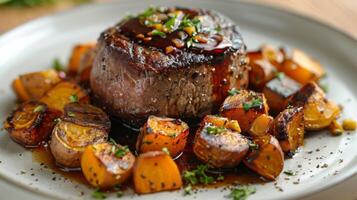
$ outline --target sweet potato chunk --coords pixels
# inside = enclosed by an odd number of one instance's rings
[[[30,101],[22,104],[12,112],[6,120],[4,124],[4,128],[9,132],[11,138],[16,142],[20,144],[25,147],[36,147],[42,142],[47,140],[49,135],[51,132],[54,124],[53,121],[56,115],[44,104],[39,102],[34,101]]]
[[[310,57],[300,50],[296,49],[292,50],[292,54],[291,58],[285,59],[280,70],[286,74],[293,79],[304,85],[311,81],[316,81],[320,79],[325,73],[325,71],[319,62]]]
[[[301,87],[299,83],[288,77],[283,74],[279,74],[279,76],[268,82],[265,86],[263,90],[263,92],[267,100],[269,107],[273,113],[277,114],[283,110],[287,107],[291,96],[298,92]]]
[[[213,166],[214,167],[233,167],[238,165],[241,161],[248,151],[249,147],[249,140],[242,135],[237,131],[236,125],[232,127],[236,130],[234,131],[229,128],[231,122],[227,119],[219,117],[214,118],[214,116],[208,116],[210,117],[205,117],[196,133],[194,143],[193,150],[195,154],[200,160]],[[236,122],[235,119],[231,121]]]
[[[261,115],[255,119],[249,131],[249,135],[253,137],[259,137],[264,136],[268,134],[269,134],[270,128],[273,123],[274,119],[272,117],[265,114],[263,114]]]
[[[147,121],[141,129],[137,140],[136,147],[139,152],[157,151],[161,151],[165,146],[169,151],[171,156],[174,157],[178,155],[183,151],[186,144],[188,133],[189,135],[189,129],[188,125],[184,122],[178,119],[158,117],[154,116],[150,116]]]
[[[273,64],[274,66],[278,67],[279,64],[283,62],[284,56],[284,55],[281,50],[274,47],[270,45],[266,44],[267,45],[263,45],[258,51],[252,51],[247,54],[249,58],[250,62],[250,63],[255,61],[258,60],[266,60]]]
[[[244,90],[240,90],[238,94],[231,96],[227,97],[222,105],[220,109],[221,115],[228,118],[228,119],[237,120],[243,132],[248,131],[252,123],[256,118],[262,114],[268,114],[269,109],[265,97],[262,93],[257,93],[253,91]]]
[[[176,164],[171,157],[167,154],[161,151],[151,151],[139,155],[136,162],[134,167],[133,176],[135,191],[140,194],[151,193],[167,190],[173,190],[181,188],[182,184],[181,176],[178,168]]]
[[[250,87],[256,90],[262,90],[266,83],[275,77],[277,73],[277,69],[267,60],[256,60],[250,62],[251,69],[249,73],[249,83]]]
[[[93,61],[93,56],[89,55],[92,54],[95,48],[96,44],[96,43],[92,42],[94,43],[80,44],[76,45],[73,49],[70,58],[68,66],[68,73],[70,76],[74,76],[81,73],[85,68],[90,67]]]
[[[63,113],[64,111],[64,106],[69,103],[74,102],[81,102],[85,103],[89,102],[89,97],[85,91],[78,85],[74,83],[67,81],[62,81],[55,86],[46,93],[40,100],[42,102],[48,105],[49,108],[59,111]]]
[[[254,138],[254,142],[258,145],[258,148],[251,150],[243,161],[246,166],[255,172],[266,178],[266,179],[273,180],[280,174],[283,169],[284,165],[284,155],[282,150],[277,139],[273,136],[267,135],[268,136]]]
[[[18,78],[13,81],[12,86],[17,96],[20,101],[34,100],[38,100],[39,99],[49,90],[55,85],[61,81],[61,79],[56,71],[51,69],[52,70],[45,70],[45,71],[29,73],[21,75]]]
[[[310,82],[303,87],[300,91],[293,96],[291,100],[291,104],[295,106],[303,106],[304,116],[304,122],[306,130],[320,130],[329,126],[334,119],[339,116],[340,112],[340,108],[337,104],[330,100],[326,99],[325,93],[322,90],[316,83]]]
[[[131,153],[128,147],[114,144],[110,143],[99,143],[101,144],[96,144],[86,147],[81,158],[81,168],[84,175],[87,181],[94,187],[103,188],[107,189],[117,185],[125,182],[131,175],[135,160],[135,156]]]
[[[53,129],[50,146],[51,151],[55,159],[57,164],[62,167],[71,168],[76,168],[80,167],[80,158],[85,148],[90,145],[104,142],[107,140],[108,134],[105,130],[97,128],[93,126],[85,126],[66,121],[62,118],[56,125],[54,129]]]
[[[293,108],[288,108],[283,111],[275,118],[272,130],[272,134],[278,139],[281,147],[284,152],[291,156],[299,146],[303,145],[304,141],[304,128],[303,107],[291,107]]]

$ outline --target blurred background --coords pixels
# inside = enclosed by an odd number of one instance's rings
[[[343,31],[357,39],[357,0],[250,0],[249,2],[282,8],[297,13],[313,18],[335,27]],[[110,0],[0,0],[0,34],[32,19],[78,6],[89,3],[102,3]]]

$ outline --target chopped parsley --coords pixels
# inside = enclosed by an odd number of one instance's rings
[[[220,32],[222,29],[220,25],[218,25],[215,29],[216,32]]]
[[[230,96],[234,96],[235,95],[240,94],[240,90],[235,88],[232,88],[232,89],[228,91],[228,95]]]
[[[122,146],[117,148],[116,148],[114,153],[115,157],[121,158],[125,156],[129,151],[129,150],[128,146]]]
[[[284,171],[284,175],[285,174],[289,176],[293,176],[296,174],[291,170],[288,170]]]
[[[243,109],[247,112],[249,109],[259,107],[263,105],[262,99],[258,98],[253,99],[252,101],[248,102],[244,102],[243,105]]]
[[[139,15],[139,18],[144,19],[149,17],[153,15],[157,10],[155,8],[151,7],[149,7],[149,8],[144,11],[144,12]]]
[[[106,198],[106,194],[105,196],[104,192],[101,191],[100,188],[96,188],[96,190],[92,193],[92,197],[96,199],[101,199],[99,200],[104,199]]]
[[[71,102],[78,102],[78,96],[75,94],[74,94],[69,97],[69,98]]]
[[[66,114],[70,117],[75,117],[76,116],[75,113],[71,112],[69,112]]]
[[[279,80],[283,80],[285,76],[285,73],[283,72],[278,72],[276,75],[276,76]]]
[[[168,148],[167,147],[163,147],[162,150],[162,151],[168,155],[170,155],[170,152]]]
[[[208,134],[212,135],[216,135],[221,133],[225,131],[226,129],[226,128],[214,126],[215,125],[210,125],[206,127],[205,130],[206,130]]]
[[[241,186],[243,187],[240,187],[232,189],[228,197],[234,200],[243,200],[247,199],[247,197],[256,192],[256,189],[252,187],[245,186]]]
[[[46,109],[47,108],[43,105],[38,105],[38,106],[34,108],[33,112],[37,113],[41,112],[41,113],[45,111]]]
[[[175,17],[171,17],[164,25],[168,30],[172,31],[175,25],[177,18],[177,16],[173,16]]]
[[[221,173],[217,178],[216,180],[221,181],[223,181],[225,178]]]
[[[192,185],[190,184],[185,187],[184,188],[184,195],[190,195],[192,192]]]
[[[257,150],[259,147],[259,145],[253,142],[250,142],[249,145],[249,149],[252,150]]]
[[[207,165],[198,165],[196,169],[189,171],[185,171],[183,175],[184,180],[189,184],[193,185],[200,184],[198,183],[206,185],[214,182],[215,181],[214,177],[207,175],[207,171],[209,168],[209,166]]]
[[[109,140],[112,144],[117,145],[117,143],[113,138],[109,138]]]
[[[52,67],[52,68],[56,70],[57,71],[64,71],[64,66],[63,65],[58,58],[56,58],[53,60]]]
[[[151,31],[151,35],[155,36],[159,36],[164,38],[165,36],[166,38],[166,33],[163,32],[159,30],[155,29]]]

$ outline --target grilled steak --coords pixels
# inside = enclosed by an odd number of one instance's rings
[[[125,19],[115,26],[108,29],[101,34],[98,41],[96,56],[91,74],[90,85],[96,101],[106,110],[114,116],[132,125],[139,125],[150,115],[163,116],[188,119],[201,117],[207,114],[216,112],[226,96],[229,89],[234,88],[246,88],[248,80],[248,70],[246,56],[246,48],[235,24],[228,18],[214,11],[201,9],[157,8],[150,8],[136,17]]]

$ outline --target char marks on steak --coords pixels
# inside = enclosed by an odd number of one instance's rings
[[[228,18],[214,11],[201,9],[157,8],[148,15],[147,11],[133,18],[126,19],[115,26],[108,29],[101,34],[98,41],[96,58],[95,58],[91,75],[90,85],[96,101],[112,115],[132,125],[140,125],[150,115],[163,116],[188,119],[201,117],[207,114],[216,112],[226,96],[229,89],[234,88],[246,88],[248,81],[248,71],[246,55],[246,48],[235,24]],[[170,31],[164,28],[171,18],[175,18]],[[196,32],[192,33],[188,29],[193,21]],[[150,20],[158,20],[160,25],[153,25]],[[152,34],[155,30],[157,34]]]

